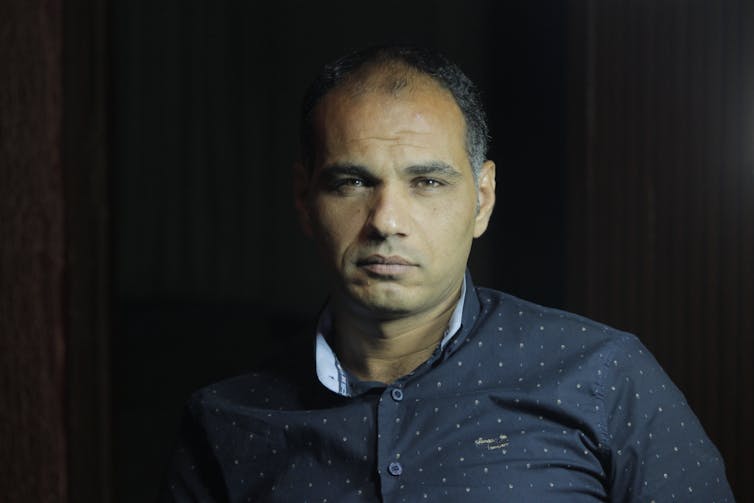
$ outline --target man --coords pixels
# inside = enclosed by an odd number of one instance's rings
[[[524,501],[733,501],[720,456],[679,392],[637,338],[568,313],[540,307],[496,291],[475,287],[465,267],[472,241],[485,231],[495,202],[495,164],[485,158],[488,131],[475,88],[456,66],[434,52],[404,47],[380,47],[351,54],[326,67],[305,98],[302,122],[302,157],[295,174],[297,208],[305,231],[314,239],[332,279],[332,294],[310,339],[269,370],[239,377],[200,390],[189,402],[182,437],[166,483],[166,501]]]

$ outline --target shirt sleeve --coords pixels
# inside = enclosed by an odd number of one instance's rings
[[[179,438],[166,472],[158,501],[162,503],[195,502],[221,502],[229,500],[222,490],[223,485],[221,471],[212,452],[206,432],[196,419],[189,404],[185,410],[180,429]]]
[[[611,502],[683,501],[733,502],[734,498],[726,478],[723,460],[679,390],[672,382],[651,354],[636,337],[625,334],[618,340],[615,350],[605,363],[605,379],[602,390],[606,408],[606,448],[608,452]]]

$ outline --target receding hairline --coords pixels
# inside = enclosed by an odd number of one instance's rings
[[[428,74],[421,71],[398,59],[392,59],[369,62],[348,75],[337,85],[325,94],[324,98],[331,94],[342,93],[347,96],[355,98],[370,93],[382,93],[395,97],[399,97],[406,93],[411,93],[427,85],[445,94],[458,107],[456,100],[452,93],[439,80]]]
[[[450,122],[460,124],[462,137],[460,139],[467,151],[467,140],[468,124],[462,110],[451,91],[435,78],[400,61],[384,63],[368,64],[351,73],[337,85],[324,94],[311,111],[311,124],[314,136],[321,142],[326,122],[321,122],[328,114],[327,110],[332,106],[357,106],[361,100],[370,96],[377,95],[392,101],[412,100],[413,96],[433,94],[450,106],[452,111]],[[475,179],[476,177],[471,160],[467,159]],[[316,147],[311,153],[316,157]],[[312,163],[314,157],[307,160]]]
[[[358,98],[359,94],[374,91],[398,98],[404,93],[422,92],[442,90],[437,94],[447,95],[461,113],[467,153],[476,182],[485,159],[488,143],[488,131],[485,114],[478,91],[472,81],[452,62],[436,51],[409,46],[378,46],[351,53],[325,66],[309,86],[302,102],[300,130],[301,161],[307,164],[311,162],[317,150],[313,120],[317,109],[332,98],[331,94],[339,95],[338,99]]]

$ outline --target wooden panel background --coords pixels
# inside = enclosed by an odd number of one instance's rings
[[[569,99],[568,242],[568,307],[639,335],[682,389],[726,460],[729,478],[740,501],[754,501],[751,483],[753,438],[752,434],[754,303],[754,5],[750,0],[698,1],[611,0],[607,1],[571,2]]]
[[[105,34],[104,0],[28,1],[0,2],[0,499],[4,502],[109,502],[110,465],[109,461],[110,415],[109,396],[108,317],[107,168]]]
[[[65,420],[64,203],[61,141],[62,91],[60,0],[0,2],[0,499],[9,502],[65,502],[67,493]]]

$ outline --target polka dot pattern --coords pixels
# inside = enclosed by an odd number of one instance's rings
[[[245,375],[200,390],[189,401],[179,444],[165,486],[165,501],[391,501],[521,501],[534,498],[543,501],[680,501],[733,502],[722,460],[679,391],[636,337],[569,313],[537,306],[497,291],[473,287],[468,276],[459,329],[419,369],[391,384],[353,382],[349,375],[330,390],[318,381],[313,352],[300,351],[309,363],[278,366],[276,370]]]

